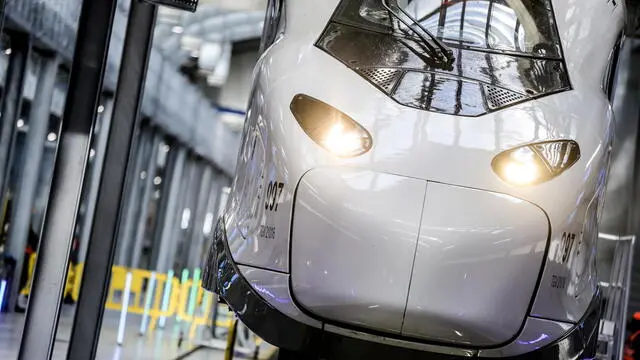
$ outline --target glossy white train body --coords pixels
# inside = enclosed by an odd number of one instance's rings
[[[311,340],[315,331],[425,351],[463,356],[508,357],[552,348],[568,338],[584,357],[589,355],[599,298],[595,270],[597,226],[609,164],[613,120],[607,87],[624,24],[625,3],[605,0],[572,1],[540,0],[398,1],[397,6],[434,34],[451,50],[454,58],[450,68],[422,46],[415,31],[399,35],[403,24],[386,33],[383,26],[394,23],[395,0],[275,0],[266,24],[268,46],[259,61],[236,175],[227,211],[219,225],[205,271],[205,287],[218,291],[256,334],[289,350],[310,351],[303,341],[288,340],[282,327],[264,325],[264,321],[302,325]],[[548,175],[526,174],[527,164],[514,175],[508,172],[508,156],[520,152],[547,166]],[[232,289],[241,281],[251,285],[253,300],[244,300]],[[328,134],[337,121],[343,121],[352,133]],[[263,314],[275,312],[282,322]],[[262,313],[251,313],[258,302]]]

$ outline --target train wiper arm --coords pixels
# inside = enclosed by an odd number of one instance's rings
[[[429,49],[431,53],[435,54],[438,59],[444,62],[445,65],[451,65],[454,60],[453,52],[441,41],[404,10],[394,1],[382,0],[382,3],[386,10],[396,19],[401,22],[417,36],[421,40],[423,45]]]

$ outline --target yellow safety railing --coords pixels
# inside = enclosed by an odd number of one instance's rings
[[[21,295],[28,295],[30,291],[31,286],[31,282],[33,271],[35,267],[36,258],[36,254],[35,253],[31,254],[31,255],[28,260],[28,271],[27,282],[20,292]]]
[[[81,272],[83,267],[82,264],[73,266],[71,263],[68,270],[67,281],[65,285],[64,298],[68,295],[72,296],[74,300],[77,300],[79,292],[81,276],[78,276],[78,271]],[[28,262],[28,272],[27,281],[23,287],[20,292],[21,295],[29,295],[31,287],[31,283],[32,277],[36,262],[37,257],[36,253],[32,253],[29,257]]]
[[[126,283],[127,273],[131,273],[131,281],[129,285],[129,300],[127,308],[128,313],[149,316],[148,329],[152,330],[156,329],[160,318],[174,318],[181,322],[189,324],[188,338],[195,338],[198,327],[211,325],[213,302],[213,296],[204,290],[198,277],[190,278],[183,273],[181,279],[171,273],[167,274],[156,273],[146,270],[134,269],[113,265],[107,299],[105,305],[105,309],[121,311],[123,306],[122,300],[126,289]],[[84,264],[70,265],[65,290],[65,297],[70,295],[74,301],[78,300]],[[231,328],[233,317],[231,313],[220,308],[216,323],[218,327]],[[21,291],[22,295],[29,295],[32,276],[36,260],[36,253],[30,256],[28,264],[28,281]],[[153,295],[149,303],[148,291],[152,291]],[[198,281],[194,289],[194,278]]]

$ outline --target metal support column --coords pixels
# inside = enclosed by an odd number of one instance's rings
[[[0,31],[1,33],[4,28],[5,19],[6,13],[6,0],[0,0]]]
[[[54,54],[43,54],[40,59],[38,77],[36,90],[29,119],[29,129],[26,136],[25,147],[25,164],[22,168],[20,178],[20,185],[17,190],[6,247],[7,252],[15,261],[16,265],[9,297],[9,310],[14,309],[19,291],[23,263],[32,217],[32,210],[37,188],[46,138],[49,127],[50,112],[59,63],[58,57]]]
[[[215,223],[220,216],[222,216],[223,211],[225,210],[229,195],[229,189],[224,190],[228,185],[228,180],[222,174],[218,173],[214,177],[214,185],[216,193],[216,199],[214,211],[214,226],[215,228]]]
[[[161,139],[161,135],[156,132],[153,136],[150,155],[148,159],[148,164],[146,169],[147,175],[143,186],[143,190],[141,200],[141,207],[137,222],[130,264],[132,268],[139,268],[147,222],[147,220],[149,213],[149,204],[154,187],[154,178],[157,170],[158,160],[158,152]]]
[[[141,129],[137,149],[135,153],[135,162],[132,174],[125,193],[124,217],[120,226],[118,237],[118,254],[115,260],[115,265],[125,266],[129,266],[132,244],[134,237],[134,229],[139,220],[137,215],[141,205],[140,199],[141,183],[141,174],[150,152],[150,135],[143,129]],[[147,173],[147,177],[151,176]]]
[[[193,269],[199,267],[201,258],[204,238],[203,229],[206,213],[210,207],[212,188],[212,170],[210,166],[205,165],[203,172],[197,199],[197,204],[194,210],[195,213],[191,235],[191,239],[187,263],[188,267]]]
[[[194,217],[196,216],[197,198],[202,178],[203,167],[201,162],[197,159],[193,159],[191,163],[191,167],[187,184],[187,188],[185,193],[184,200],[183,209],[188,209],[188,215],[189,215],[187,223],[183,224],[186,227],[178,229],[179,249],[174,250],[174,262],[178,263],[180,267],[188,267],[188,259],[190,246],[192,245],[191,241],[194,228]],[[177,254],[180,257],[176,260]]]
[[[180,226],[177,218],[179,199],[187,152],[186,148],[177,144],[177,153],[170,181],[169,193],[162,196],[168,196],[166,207],[164,213],[164,217],[162,224],[156,269],[157,273],[164,273],[168,271],[171,265],[169,263],[169,253],[172,247],[172,243],[176,241],[174,234],[175,228]]]
[[[83,218],[79,247],[78,258],[77,262],[82,263],[85,259],[92,225],[94,218],[95,211],[98,192],[104,161],[106,149],[113,113],[113,98],[109,97],[104,100],[104,110],[100,117],[99,126],[95,143],[93,162],[91,169],[90,182],[87,194],[86,203],[86,212]]]
[[[2,123],[0,131],[0,196],[1,204],[5,204],[5,191],[10,172],[10,161],[17,131],[17,120],[19,119],[22,102],[22,98],[27,69],[28,61],[31,50],[31,38],[29,34],[23,33],[14,33],[11,35],[12,49],[7,70],[5,82],[5,93],[2,100],[1,110],[2,118]]]
[[[22,339],[18,356],[18,360],[51,359],[64,291],[77,211],[83,186],[83,179],[89,152],[90,136],[97,110],[106,63],[110,37],[117,0],[94,0],[82,2],[82,8],[78,24],[78,33],[66,101],[61,133],[50,194],[32,284]],[[99,328],[101,324],[93,324]]]
[[[114,105],[114,115],[108,142],[104,166],[104,174],[109,174],[101,178],[95,217],[90,238],[78,302],[71,335],[67,359],[72,360],[86,360],[95,358],[98,345],[113,259],[117,243],[117,234],[123,191],[128,176],[140,176],[132,173],[131,149],[135,147],[135,133],[139,123],[139,118],[157,11],[156,6],[136,1],[131,3]]]
[[[162,158],[163,169],[162,173],[163,179],[158,190],[154,186],[154,197],[158,194],[161,196],[157,199],[155,218],[152,239],[151,250],[148,269],[156,269],[158,262],[161,241],[164,222],[163,221],[166,217],[169,200],[170,189],[172,184],[170,180],[175,172],[175,166],[178,156],[177,145],[168,139],[164,139],[161,143],[162,144],[159,156],[159,162]]]
[[[207,226],[205,236],[210,236],[213,232],[214,225],[219,216],[219,209],[218,211],[221,196],[220,195],[223,187],[218,179],[220,175],[215,172],[212,176],[209,205],[206,211],[211,214],[211,219],[207,220],[206,224]],[[203,228],[204,231],[204,225]]]
[[[189,242],[189,231],[193,209],[192,202],[195,196],[195,191],[199,188],[197,183],[199,170],[198,162],[194,158],[189,158],[187,162],[187,168],[186,175],[182,180],[182,185],[180,201],[177,207],[177,226],[174,227],[172,238],[175,240],[171,242],[167,260],[170,268],[173,268],[176,263],[179,264],[179,268],[184,268],[186,264]],[[186,209],[189,209],[189,220],[187,224],[183,224],[183,218]],[[177,254],[181,255],[176,260]]]

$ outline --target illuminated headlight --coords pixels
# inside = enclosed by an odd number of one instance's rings
[[[556,141],[549,141],[531,144],[508,150],[501,153],[494,158],[492,162],[493,169],[500,178],[510,184],[519,186],[534,185],[550,180],[558,176],[576,163],[580,157],[580,150],[578,144],[572,140],[558,140]]]
[[[299,94],[295,96],[291,103],[290,107],[294,116],[306,134],[316,143],[333,154],[340,157],[354,157],[365,153],[370,150],[372,143],[372,139],[369,133],[361,125],[351,118],[337,109],[321,101],[306,95]]]

